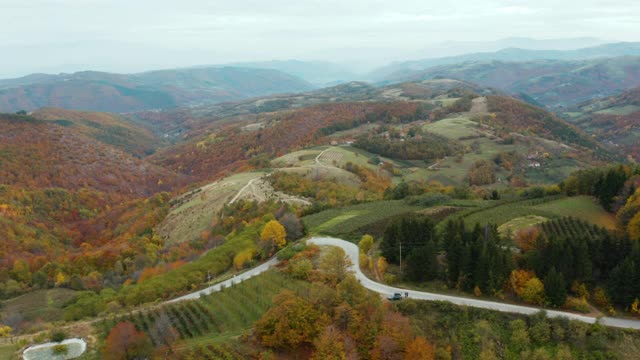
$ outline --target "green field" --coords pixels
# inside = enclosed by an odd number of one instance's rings
[[[428,124],[423,127],[424,130],[433,133],[452,139],[458,139],[461,137],[473,136],[478,135],[477,127],[478,129],[479,124],[470,120],[466,117],[457,117],[455,118],[450,118],[444,119]]]
[[[622,116],[630,114],[636,112],[640,111],[640,106],[634,105],[628,105],[624,106],[618,106],[594,112],[597,114],[613,115]]]
[[[2,302],[2,308],[0,313],[3,317],[10,314],[21,314],[25,320],[30,321],[38,319],[46,321],[57,321],[62,319],[63,311],[63,306],[76,298],[76,291],[70,289],[60,288],[46,290],[37,290],[15,298]]]
[[[421,209],[421,207],[411,206],[402,200],[392,200],[388,201],[380,201],[349,206],[341,209],[333,209],[327,210],[311,215],[304,217],[303,221],[308,230],[313,234],[318,234],[342,237],[346,239],[358,239],[362,234],[372,232],[388,219],[392,217],[417,211]]]
[[[5,360],[14,359],[21,359],[21,356],[16,353],[18,349],[19,349],[17,345],[10,344],[8,345],[4,345],[0,346],[0,359],[7,359]]]
[[[556,196],[538,199],[503,202],[485,202],[485,206],[466,210],[453,215],[451,217],[462,217],[469,228],[477,223],[482,225],[489,224],[504,225],[503,232],[508,229],[515,230],[522,229],[547,220],[562,217],[574,217],[610,229],[617,229],[617,223],[615,217],[608,213],[591,198],[587,196],[565,197]]]
[[[548,212],[560,216],[569,216],[584,220],[591,223],[613,230],[618,228],[618,224],[616,219],[612,214],[608,213],[599,205],[595,201],[592,197],[584,196],[577,196],[557,200],[538,205],[533,207],[538,211]]]
[[[253,324],[271,307],[273,297],[285,289],[299,293],[309,288],[310,284],[306,282],[292,279],[276,270],[271,270],[233,286],[192,301],[186,301],[155,308],[151,310],[103,320],[97,327],[104,338],[115,324],[122,321],[128,321],[133,323],[139,331],[149,331],[162,313],[166,314],[186,346],[197,348],[239,336],[242,332],[252,328]]]
[[[467,227],[472,227],[477,223],[481,225],[491,224],[495,224],[499,226],[508,222],[514,219],[533,215],[548,218],[554,218],[560,216],[549,211],[545,211],[535,208],[534,205],[539,204],[543,199],[527,200],[505,203],[498,203],[483,209],[472,210],[460,215],[464,218]]]

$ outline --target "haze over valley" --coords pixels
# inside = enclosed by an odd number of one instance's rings
[[[309,2],[259,2],[55,0],[6,1],[0,15],[0,92],[0,359],[636,359],[640,349],[640,44],[640,5],[632,1],[535,2],[511,1],[434,3],[405,0],[393,3],[372,0]]]

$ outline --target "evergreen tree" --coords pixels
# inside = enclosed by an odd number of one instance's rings
[[[566,289],[566,285],[565,280],[563,274],[557,271],[555,267],[552,267],[544,279],[544,286],[548,301],[549,301],[552,306],[557,307],[561,306],[565,303],[567,295]]]
[[[438,275],[437,252],[437,248],[433,242],[429,241],[423,246],[414,248],[406,259],[407,269],[406,276],[412,281],[427,281],[434,280]]]
[[[636,295],[633,290],[636,286],[635,281],[636,265],[629,257],[612,270],[609,276],[608,288],[608,292],[610,295],[613,302],[618,304],[627,306],[632,303]]]

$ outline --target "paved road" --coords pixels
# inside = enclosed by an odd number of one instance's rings
[[[357,245],[337,238],[321,237],[313,237],[306,242],[318,245],[340,246],[350,258],[352,263],[351,268],[357,278],[364,287],[375,292],[386,295],[398,292],[404,293],[408,292],[411,298],[422,300],[437,301],[446,301],[458,305],[480,308],[504,312],[531,315],[538,313],[541,309],[539,308],[454,296],[412,290],[389,286],[374,281],[365,276],[359,268],[359,250]],[[167,301],[167,303],[196,299],[203,295],[207,295],[221,290],[222,287],[228,287],[262,273],[278,263],[277,257],[273,257],[268,261],[235,277],[202,290]],[[607,317],[600,317],[600,323],[607,326],[640,330],[640,321]],[[593,317],[572,313],[554,310],[546,310],[548,317],[564,317],[572,320],[576,320],[592,324],[599,320]]]
[[[216,292],[220,291],[222,287],[226,288],[260,274],[264,272],[277,263],[278,261],[275,256],[266,262],[239,275],[227,280],[204,289],[167,301],[166,303],[170,303],[179,301],[196,299],[203,295],[207,295]]]
[[[410,297],[415,299],[435,301],[446,301],[457,305],[481,308],[505,312],[531,315],[540,312],[539,308],[524,306],[446,295],[411,290],[394,287],[378,283],[366,277],[361,271],[359,265],[359,251],[357,245],[340,239],[321,237],[314,237],[307,242],[319,245],[328,245],[341,247],[351,259],[352,263],[351,269],[361,284],[370,290],[383,294],[391,294],[397,292],[408,292]],[[630,320],[607,317],[603,317],[599,319],[601,324],[613,327],[640,329],[640,321],[636,320]],[[552,310],[546,310],[548,317],[563,317],[588,323],[595,323],[598,319],[591,317],[567,312]]]

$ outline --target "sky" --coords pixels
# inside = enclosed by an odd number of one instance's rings
[[[349,63],[354,66],[369,67],[399,60],[422,58],[479,50],[495,50],[497,40],[516,37],[542,39],[591,38],[583,41],[640,41],[640,1],[540,0],[535,1],[409,0],[231,0],[0,0],[0,77],[14,77],[36,72],[55,72],[93,69],[107,71],[129,72],[196,65],[280,59],[324,60]],[[555,44],[559,47],[572,47],[570,42]]]

